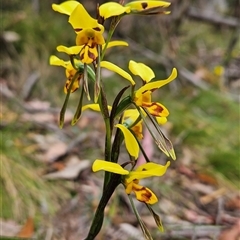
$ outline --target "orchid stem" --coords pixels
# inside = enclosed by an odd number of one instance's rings
[[[85,240],[94,240],[97,235],[100,231],[103,223],[104,217],[104,210],[108,202],[116,188],[120,183],[121,181],[121,175],[113,174],[111,178],[111,179],[103,192],[103,194],[100,201],[97,209],[95,213],[94,218],[87,237],[86,236]]]

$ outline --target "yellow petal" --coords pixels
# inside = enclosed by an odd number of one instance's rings
[[[130,131],[130,130],[125,127],[124,125],[118,124],[114,126],[118,128],[119,128],[122,132],[124,136],[125,142],[126,147],[130,155],[134,157],[136,160],[139,154],[139,147],[138,143],[133,135]]]
[[[79,53],[81,50],[82,46],[78,46],[66,47],[62,45],[60,45],[57,47],[57,51],[59,52],[63,52],[69,55],[75,55],[79,54]]]
[[[128,183],[134,180],[135,179],[141,179],[150,177],[155,176],[160,176],[164,175],[166,171],[170,164],[170,161],[169,161],[165,164],[167,165],[162,165],[150,162],[142,165],[138,167],[135,171],[131,171],[129,175],[126,179],[126,180]]]
[[[82,111],[84,111],[88,109],[94,110],[95,111],[99,111],[100,112],[101,111],[100,108],[99,104],[88,104],[82,107]],[[110,110],[113,108],[110,106],[108,106],[108,109]]]
[[[119,41],[115,40],[117,41],[110,41],[107,46],[107,49],[112,47],[119,46],[128,46],[128,43],[124,41]],[[104,50],[105,45],[104,43],[103,48]]]
[[[61,59],[60,60],[57,56],[53,55],[51,57],[50,55],[49,61],[50,65],[61,66],[67,68],[67,67],[70,63],[70,61],[65,61]]]
[[[125,190],[126,194],[130,194],[132,191],[133,185],[133,181],[128,183],[126,181],[125,184]]]
[[[171,75],[165,80],[161,80],[148,83],[143,86],[137,90],[135,94],[137,98],[140,94],[141,94],[147,91],[154,90],[159,88],[169,83],[174,80],[177,76],[177,72],[176,68],[173,68]]]
[[[105,3],[100,6],[99,9],[100,16],[106,19],[113,16],[118,16],[126,12],[130,12],[130,7],[125,7],[118,3],[112,2],[107,2],[109,3]]]
[[[125,175],[129,174],[129,171],[128,171],[123,168],[118,164],[117,163],[109,162],[104,160],[96,159],[93,164],[92,167],[93,172],[101,171],[102,170],[118,174]]]
[[[97,20],[91,17],[83,6],[83,5],[79,3],[75,9],[74,9],[69,18],[69,21],[72,26],[75,30],[79,30],[87,28],[93,29],[94,28],[98,28],[98,24]]]
[[[79,3],[76,1],[66,1],[60,4],[52,4],[52,6],[53,10],[63,14],[70,15],[77,6]]]
[[[135,75],[137,75],[141,77],[145,82],[149,82],[151,79],[155,77],[155,75],[151,68],[150,68],[146,65],[142,63],[138,63],[132,60],[129,63],[129,68],[131,72]]]
[[[125,71],[116,65],[110,62],[106,61],[101,61],[101,67],[107,68],[109,70],[117,73],[123,77],[124,78],[131,82],[132,85],[135,85],[135,83],[130,74],[129,74]]]
[[[124,6],[129,6],[131,9],[131,11],[136,12],[141,12],[141,11],[153,8],[162,7],[164,8],[170,6],[171,3],[163,1],[150,1],[147,0],[143,1],[134,1],[130,2]]]
[[[123,119],[123,123],[128,127],[130,126],[136,121],[140,114],[139,113],[137,109],[128,109],[124,111]]]
[[[156,119],[158,123],[158,124],[162,125],[166,123],[167,122],[167,118],[165,117],[156,117]]]

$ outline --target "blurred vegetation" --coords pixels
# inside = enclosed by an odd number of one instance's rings
[[[158,80],[166,77],[172,67],[188,69],[196,79],[201,78],[207,88],[197,87],[182,75],[169,87],[164,87],[159,96],[154,96],[170,109],[169,123],[171,127],[171,139],[176,142],[175,146],[178,158],[181,159],[183,147],[188,146],[194,153],[194,160],[202,171],[209,170],[220,174],[235,186],[240,181],[239,131],[239,104],[236,100],[235,95],[236,88],[231,86],[239,79],[222,80],[227,77],[214,71],[215,67],[222,66],[231,40],[238,28],[222,25],[218,25],[203,21],[199,22],[184,14],[178,16],[174,5],[182,5],[173,1],[173,14],[168,16],[149,17],[136,21],[134,16],[127,17],[120,23],[116,38],[129,38],[135,43],[140,43],[135,48],[131,47],[109,52],[109,59],[118,64],[127,68],[128,61],[132,59],[144,62],[154,68]],[[60,108],[63,102],[64,70],[56,67],[49,66],[48,61],[50,55],[55,54],[63,58],[66,56],[56,53],[56,46],[62,44],[68,46],[74,45],[74,33],[67,21],[67,17],[52,11],[51,4],[58,1],[26,1],[9,0],[0,4],[2,9],[0,42],[2,47],[0,51],[1,63],[0,76],[2,80],[20,101],[35,99],[45,100],[51,102],[51,106]],[[52,213],[57,209],[60,203],[70,195],[66,190],[68,185],[61,181],[52,183],[45,181],[39,177],[39,169],[43,169],[43,164],[34,159],[34,145],[28,138],[29,134],[34,131],[34,127],[18,120],[23,111],[14,99],[3,97],[2,102],[1,125],[1,183],[1,203],[4,207],[0,217],[16,219],[20,221],[35,211],[39,217],[43,214],[42,205],[46,202]],[[26,100],[22,94],[28,78],[32,73],[40,73],[40,79],[34,87]],[[235,66],[240,60],[239,38],[231,51],[231,57],[224,67]],[[110,76],[108,85],[110,97],[115,95],[114,90],[117,84],[126,84],[117,76]],[[235,1],[226,1],[227,5],[223,10],[223,16],[235,16]],[[195,7],[200,8],[200,1],[195,1]],[[90,1],[86,1],[90,8]]]

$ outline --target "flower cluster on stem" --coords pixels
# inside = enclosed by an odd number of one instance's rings
[[[154,0],[138,0],[124,4],[124,1],[117,2],[108,2],[96,7],[96,18],[92,17],[81,3],[71,0],[62,3],[52,5],[53,10],[68,16],[68,21],[71,25],[76,35],[72,46],[58,45],[56,50],[66,54],[67,59],[63,60],[54,55],[50,56],[50,65],[65,67],[65,84],[63,84],[65,99],[60,114],[59,124],[62,129],[64,125],[64,117],[71,94],[78,94],[79,98],[74,116],[71,123],[75,125],[85,110],[92,110],[101,113],[105,126],[105,153],[103,158],[94,160],[92,167],[93,172],[105,171],[102,196],[91,225],[86,240],[95,239],[101,229],[104,217],[104,210],[116,188],[122,184],[129,199],[144,235],[146,239],[152,239],[151,235],[145,225],[137,211],[132,200],[132,192],[137,200],[146,204],[158,227],[162,230],[162,225],[159,215],[150,207],[157,202],[158,198],[152,190],[140,184],[141,179],[153,177],[159,177],[165,174],[170,164],[170,159],[163,166],[150,160],[142,147],[141,142],[144,137],[143,128],[148,129],[158,148],[168,157],[176,159],[172,142],[161,132],[161,125],[166,123],[169,111],[163,104],[152,100],[152,93],[177,78],[177,71],[174,67],[169,77],[163,80],[156,80],[153,70],[143,63],[130,60],[128,65],[129,71],[123,69],[114,63],[104,60],[108,49],[114,47],[127,47],[128,43],[121,40],[112,40],[115,29],[122,18],[130,14],[139,15],[150,15],[169,14],[169,2]],[[107,82],[102,79],[101,72],[102,67],[121,76],[126,82],[126,87],[120,89],[111,105],[106,96],[106,88]],[[124,144],[130,160],[119,165],[121,144]],[[146,163],[135,168],[140,152],[145,157]],[[89,80],[94,83],[93,95],[89,90]],[[109,19],[111,23],[109,29],[105,30],[105,23]],[[142,84],[135,82],[136,76],[142,78]],[[84,106],[83,104],[85,98],[90,102]]]

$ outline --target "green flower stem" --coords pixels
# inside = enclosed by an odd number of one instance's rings
[[[115,30],[117,26],[120,21],[121,17],[119,16],[117,16],[113,18],[111,24],[108,34],[108,35],[105,46],[102,52],[101,59],[102,60],[103,60],[108,44],[110,41]]]
[[[87,238],[86,236],[85,240],[94,240],[97,235],[100,231],[103,223],[104,217],[104,210],[108,202],[116,188],[121,182],[121,175],[116,174],[112,174],[111,177],[111,179],[103,192],[103,194],[100,201],[97,209],[91,226]]]
[[[110,118],[107,105],[107,100],[104,92],[101,86],[99,101],[99,105],[104,119],[106,131],[105,142],[105,160],[107,161],[111,161],[111,141],[112,131],[110,122]],[[110,179],[110,174],[109,172],[105,172],[104,183],[103,189],[105,189],[105,188],[108,183]]]
[[[146,161],[146,162],[150,162],[150,161],[146,153],[143,148],[143,147],[137,138],[135,136],[135,138],[138,143],[140,149]]]
[[[108,44],[110,41],[114,32],[115,28],[114,29],[110,29],[108,33],[108,36],[106,41],[105,46],[102,52],[101,59],[102,61],[103,59],[105,54]]]

